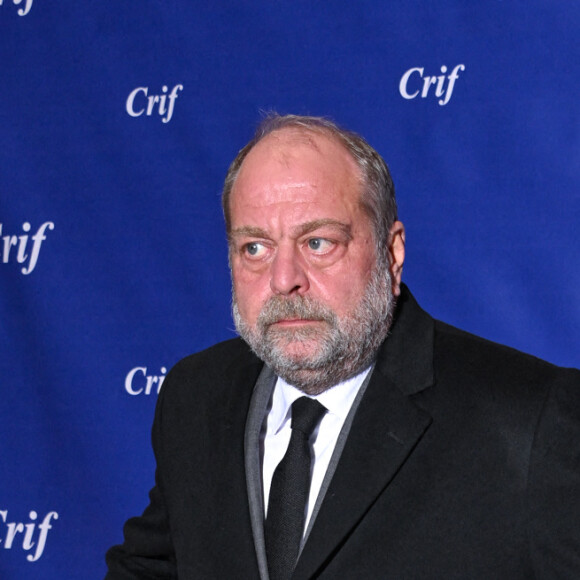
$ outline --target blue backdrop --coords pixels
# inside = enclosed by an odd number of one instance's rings
[[[578,229],[580,222],[580,3],[562,0],[406,1],[232,1],[154,0],[98,1],[0,0],[0,568],[1,580],[83,580],[104,576],[104,550],[121,539],[122,522],[145,507],[154,469],[148,436],[158,389],[168,369],[181,357],[233,335],[225,241],[219,196],[227,165],[250,137],[262,111],[324,115],[364,135],[389,163],[397,188],[401,218],[407,228],[408,251],[404,279],[430,314],[465,329],[566,366],[579,366],[580,276]]]

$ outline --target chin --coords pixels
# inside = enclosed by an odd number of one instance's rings
[[[320,346],[317,341],[311,340],[313,341],[303,341],[290,343],[284,346],[279,346],[278,351],[285,357],[295,362],[299,362],[313,358],[317,356]]]

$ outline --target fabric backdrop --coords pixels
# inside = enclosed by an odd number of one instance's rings
[[[580,222],[580,3],[572,0],[313,1],[141,0],[83,2],[68,0],[0,0],[0,579],[5,580],[85,580],[104,576],[104,550],[121,540],[122,522],[145,507],[154,469],[149,434],[157,392],[168,369],[183,356],[233,336],[225,239],[219,197],[225,170],[264,112],[324,115],[365,136],[390,164],[408,239],[404,279],[429,313],[464,329],[566,366],[579,366],[580,275],[578,226]]]

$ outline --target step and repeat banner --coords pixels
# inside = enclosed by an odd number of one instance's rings
[[[32,0],[0,0],[0,579],[5,580],[85,580],[104,576],[104,551],[122,540],[122,523],[145,508],[155,469],[148,438],[156,399],[169,368],[182,357],[234,335],[230,312],[230,283],[219,195],[226,169],[265,112],[323,115],[365,136],[391,166],[408,243],[404,278],[426,311],[452,324],[567,367],[580,365],[580,3],[570,0],[485,1],[262,1],[137,0],[92,2]]]

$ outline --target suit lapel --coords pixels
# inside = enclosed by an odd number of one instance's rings
[[[246,424],[244,449],[245,447],[245,465],[248,496],[252,529],[261,579],[268,580],[268,573],[264,534],[264,504],[262,480],[262,469],[260,457],[260,434],[274,385],[277,377],[270,368],[264,365],[253,392]]]
[[[431,416],[413,402],[412,395],[433,384],[433,320],[421,310],[406,289],[399,300],[398,314],[390,335],[381,349],[372,377],[354,418],[350,432],[332,480],[299,560],[293,580],[311,578],[354,532],[358,524],[385,490],[417,445],[431,422]]]

